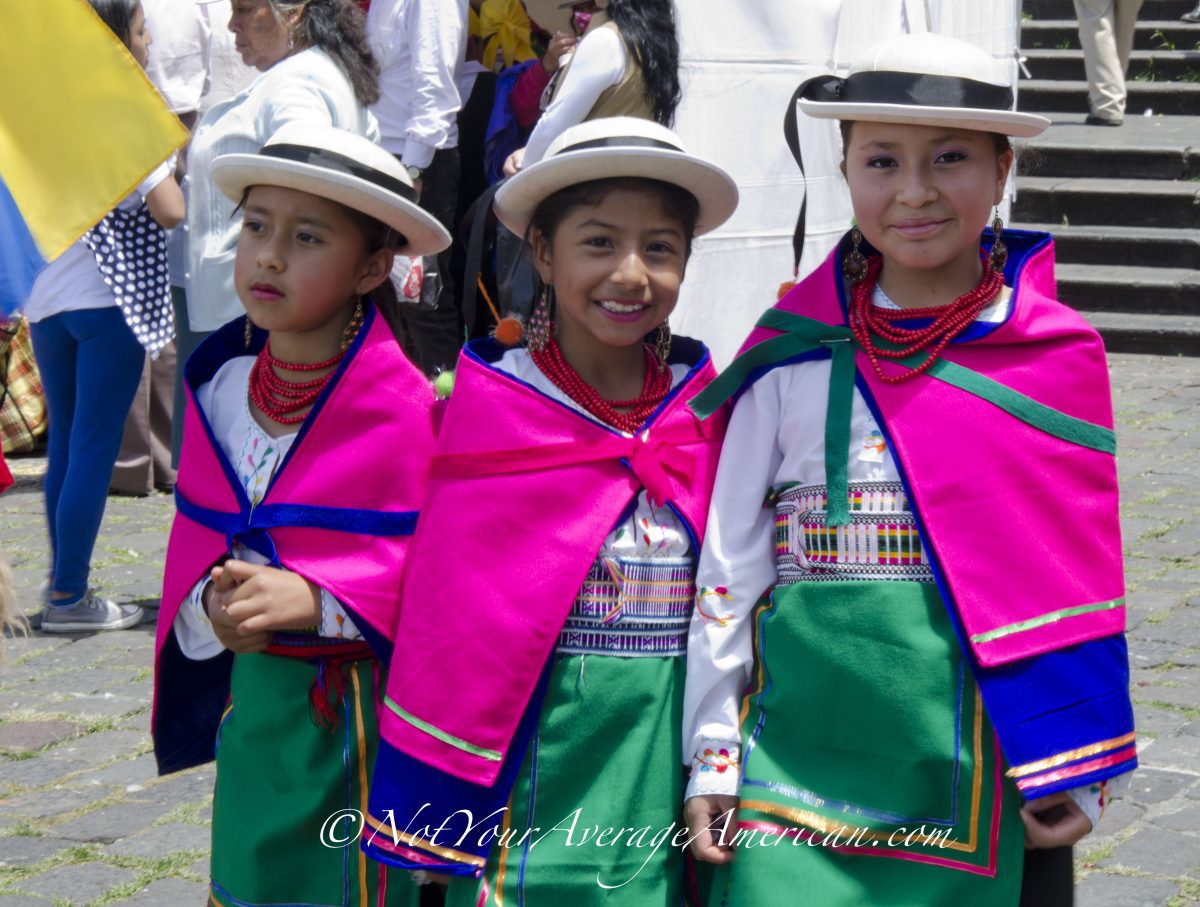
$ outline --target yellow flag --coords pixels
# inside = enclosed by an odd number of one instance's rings
[[[85,0],[0,0],[0,182],[5,184],[42,256],[51,261],[95,224],[176,149],[186,143],[189,133],[168,109],[146,74]]]

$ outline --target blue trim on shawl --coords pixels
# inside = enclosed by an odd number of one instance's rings
[[[274,543],[267,530],[279,527],[302,527],[376,536],[407,536],[414,533],[418,511],[383,511],[285,503],[252,505],[213,430],[206,413],[197,404],[197,414],[205,430],[211,447],[237,500],[239,512],[232,513],[211,509],[188,500],[177,486],[175,494],[177,509],[187,518],[224,536],[230,551],[236,540],[263,555],[274,567],[280,564]],[[245,344],[245,317],[228,323],[204,341],[189,359],[185,367],[185,376],[194,398],[201,386],[211,380],[223,365],[235,358],[257,354],[266,345],[267,333],[254,327],[249,349]],[[375,306],[366,305],[362,326],[326,386],[301,425],[299,432],[264,492],[265,499],[318,416],[338,382],[360,350],[376,316]]]
[[[487,787],[463,780],[432,767],[397,749],[381,738],[369,794],[368,813],[381,821],[391,813],[397,832],[413,834],[427,827],[433,832],[441,828],[434,843],[486,859],[504,821],[512,789],[538,726],[549,679],[556,656],[551,654],[511,742],[494,785]],[[374,845],[376,833],[365,826],[361,841],[362,850],[377,861],[406,870],[420,869],[460,876],[479,876],[482,872],[471,865],[459,862],[421,863],[408,860]],[[391,829],[377,833],[388,836]]]
[[[1117,634],[994,668],[982,668],[974,657],[940,561],[926,540],[930,537],[914,499],[911,485],[903,464],[893,454],[893,460],[909,503],[940,595],[959,644],[979,686],[986,709],[1002,747],[1008,765],[1020,765],[1105,740],[1125,736],[1134,730],[1133,708],[1128,693],[1129,672],[1124,634]],[[1023,792],[1029,800],[1113,777],[1137,767],[1135,760]],[[895,451],[889,430],[861,373],[855,382],[883,435],[889,450]]]

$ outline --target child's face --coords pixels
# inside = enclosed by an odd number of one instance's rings
[[[152,37],[146,26],[144,11],[140,2],[134,12],[130,22],[128,48],[131,54],[143,69],[147,66],[149,48],[152,42]]]
[[[1013,156],[1011,150],[998,157],[989,133],[920,125],[899,125],[862,121],[854,123],[846,150],[845,173],[858,226],[869,242],[884,255],[885,264],[913,270],[958,270],[978,262],[980,234],[996,204],[1000,202]]]
[[[253,323],[268,331],[296,333],[342,329],[358,296],[371,292],[389,275],[392,255],[384,250],[368,253],[362,232],[340,204],[301,191],[271,186],[254,186],[247,195],[235,259],[235,288]]]
[[[597,205],[582,205],[571,210],[558,225],[550,242],[536,230],[533,236],[534,259],[541,278],[555,289],[557,336],[561,345],[599,345],[623,347],[641,343],[645,334],[665,322],[676,304],[687,258],[687,243],[682,222],[666,213],[658,193],[613,188]]]

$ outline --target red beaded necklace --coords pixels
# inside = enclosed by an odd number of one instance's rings
[[[566,361],[555,339],[551,337],[543,349],[530,351],[534,363],[555,385],[587,411],[607,424],[630,434],[636,433],[661,403],[671,389],[672,377],[669,367],[660,367],[654,352],[648,345],[644,345],[645,359],[645,378],[641,395],[631,400],[606,400]]]
[[[926,371],[937,359],[948,344],[974,322],[982,310],[996,298],[1004,286],[1003,275],[995,271],[985,261],[981,283],[946,306],[902,309],[885,309],[872,304],[871,296],[882,267],[882,257],[869,258],[866,276],[853,288],[850,312],[850,327],[857,341],[868,357],[877,375],[886,383],[893,384],[908,380]],[[895,375],[884,374],[879,363],[880,358],[901,359],[927,348],[929,356],[917,367]],[[893,323],[900,320],[932,318],[930,325],[922,328],[906,328]],[[875,344],[876,335],[898,345],[899,349],[883,349]]]
[[[344,351],[323,362],[307,364],[288,363],[277,359],[270,352],[270,339],[256,358],[251,370],[249,382],[249,397],[259,410],[276,422],[287,425],[297,424],[303,421],[309,409],[316,400],[333,374],[333,368],[343,359]],[[311,372],[330,368],[325,375],[309,381],[293,382],[282,379],[278,374],[278,370],[298,372]]]

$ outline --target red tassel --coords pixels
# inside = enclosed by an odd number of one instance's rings
[[[331,731],[335,729],[337,721],[336,703],[342,702],[345,691],[345,678],[342,668],[346,661],[334,658],[321,658],[318,662],[317,676],[310,689],[310,712],[314,725]]]

